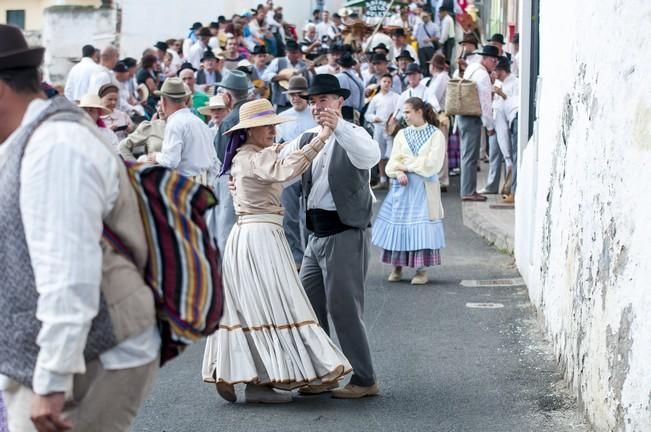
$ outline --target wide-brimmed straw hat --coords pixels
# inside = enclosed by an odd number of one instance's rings
[[[192,93],[189,89],[183,82],[181,78],[175,77],[170,77],[165,80],[160,90],[156,90],[154,93],[158,96],[164,95],[173,98],[180,98],[192,95]]]
[[[215,95],[210,98],[208,104],[198,109],[199,113],[206,116],[211,114],[211,110],[215,109],[226,108],[226,106],[223,97],[220,95]]]
[[[240,119],[239,123],[224,133],[229,134],[238,130],[246,129],[263,126],[274,125],[294,120],[294,118],[277,115],[270,101],[266,99],[259,99],[245,103],[241,106],[239,115]]]
[[[96,108],[102,110],[104,114],[108,114],[112,111],[105,107],[101,104],[101,100],[99,96],[95,94],[90,93],[83,96],[82,97],[77,105],[81,108]]]

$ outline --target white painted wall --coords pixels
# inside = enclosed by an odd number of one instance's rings
[[[651,204],[649,189],[651,182],[651,99],[651,38],[645,37],[651,17],[651,3],[646,0],[604,0],[591,3],[544,0],[541,4],[541,90],[538,108],[539,120],[532,141],[522,153],[516,201],[516,259],[529,287],[531,300],[540,313],[564,371],[589,419],[598,431],[651,431],[651,290],[648,285],[651,277]]]

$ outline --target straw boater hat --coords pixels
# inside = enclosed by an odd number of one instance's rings
[[[105,107],[101,105],[101,100],[99,96],[95,94],[90,93],[83,96],[82,97],[77,105],[81,108],[94,108],[102,110],[103,115],[109,114],[110,110]]]
[[[189,89],[183,82],[181,78],[175,77],[170,77],[165,80],[161,89],[154,92],[157,96],[164,95],[173,98],[180,98],[192,95],[192,93]]]
[[[215,95],[210,98],[208,104],[198,109],[199,113],[207,116],[211,114],[211,110],[216,109],[220,109],[226,108],[226,106],[222,96],[220,95]]]
[[[276,114],[274,109],[269,100],[265,99],[259,99],[245,103],[241,106],[239,115],[240,119],[239,123],[224,133],[229,134],[235,131],[245,129],[262,126],[274,125],[294,120],[294,118],[284,116],[280,116]]]

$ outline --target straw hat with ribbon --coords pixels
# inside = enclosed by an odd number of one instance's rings
[[[110,114],[108,113],[112,112],[101,104],[101,100],[99,96],[95,94],[90,93],[83,96],[82,97],[77,105],[81,108],[94,108],[102,110],[102,115]]]
[[[245,103],[241,106],[239,116],[240,122],[224,133],[229,134],[238,130],[270,125],[274,125],[294,120],[294,118],[277,115],[270,101],[266,99],[260,99]]]
[[[245,103],[241,106],[239,116],[240,120],[238,124],[224,133],[230,135],[230,139],[226,149],[223,165],[219,175],[221,176],[228,172],[231,168],[233,159],[236,154],[238,149],[247,139],[245,129],[263,126],[275,125],[285,122],[294,120],[293,118],[284,116],[277,115],[272,105],[268,99],[259,99]]]
[[[215,95],[210,98],[208,104],[198,109],[199,113],[207,116],[211,114],[211,110],[216,109],[222,109],[226,108],[226,106],[223,97],[220,95]]]

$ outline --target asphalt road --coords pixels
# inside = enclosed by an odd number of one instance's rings
[[[204,343],[198,343],[160,371],[153,392],[141,409],[133,427],[134,431],[178,432],[211,431],[460,431],[534,431],[538,432],[589,431],[564,385],[549,346],[539,329],[524,286],[476,288],[459,285],[461,280],[488,280],[518,277],[512,258],[498,252],[462,224],[461,204],[452,189],[444,198],[447,247],[442,253],[443,265],[430,271],[430,284],[418,287],[410,286],[407,274],[403,283],[393,284],[385,281],[391,269],[379,263],[378,250],[374,251],[368,279],[365,317],[381,394],[377,397],[351,401],[334,400],[326,395],[308,397],[296,396],[293,403],[280,406],[230,404],[220,399],[213,386],[202,383],[200,372]],[[466,303],[500,303],[504,307],[488,309],[469,308]]]

